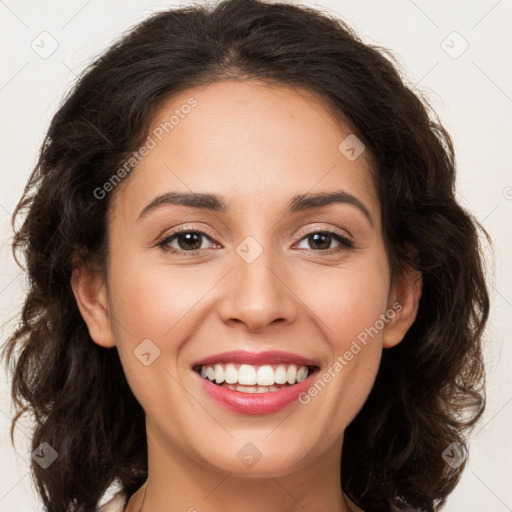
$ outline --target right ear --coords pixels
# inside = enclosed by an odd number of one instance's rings
[[[115,340],[113,334],[108,305],[106,284],[102,273],[89,269],[87,265],[83,263],[73,268],[71,279],[71,286],[79,309],[82,316],[88,327],[89,334],[94,342],[99,345],[108,348],[115,346]]]

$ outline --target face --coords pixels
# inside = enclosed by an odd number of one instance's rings
[[[109,253],[105,279],[80,270],[74,274],[72,286],[94,342],[106,347],[116,346],[130,386],[145,411],[149,439],[167,453],[178,454],[200,465],[249,476],[284,475],[329,458],[339,461],[344,430],[362,406],[373,385],[383,349],[399,342],[414,319],[417,300],[407,278],[391,278],[383,240],[379,204],[365,152],[355,159],[350,149],[350,128],[340,129],[318,98],[305,91],[250,82],[227,81],[189,90],[165,104],[154,121],[146,155],[114,193],[110,207]],[[307,359],[309,376],[296,385],[274,385],[280,391],[253,394],[208,384],[195,367],[199,361],[211,357],[212,372],[219,362],[226,380],[228,359],[244,378],[270,364],[274,381],[279,380],[277,366],[284,366],[288,380],[295,355]],[[283,360],[265,356],[250,368],[239,369],[247,360],[219,356],[227,351],[286,352]],[[208,194],[193,205],[170,194]],[[262,456],[254,466],[240,463],[246,454]],[[178,109],[180,113],[167,131],[161,128]],[[332,194],[324,205],[319,198]]]

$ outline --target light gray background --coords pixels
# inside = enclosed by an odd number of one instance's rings
[[[512,328],[512,272],[510,267],[512,204],[512,178],[510,158],[512,143],[512,0],[447,1],[443,0],[405,0],[389,1],[320,0],[306,3],[341,15],[367,42],[390,48],[397,56],[410,84],[427,96],[453,137],[457,156],[459,200],[481,221],[492,237],[495,245],[495,274],[491,281],[492,309],[486,336],[486,354],[488,377],[488,406],[472,437],[468,466],[458,487],[451,496],[445,509],[450,512],[512,511],[512,472],[510,435],[512,423],[512,347],[509,334]],[[0,109],[2,116],[0,126],[0,234],[1,238],[0,305],[1,338],[2,343],[13,326],[23,298],[25,279],[10,255],[10,216],[33,166],[45,132],[61,98],[90,59],[100,53],[124,31],[152,12],[180,4],[176,2],[132,0],[121,2],[90,0],[47,1],[25,0],[0,0]],[[2,370],[0,384],[0,512],[41,510],[28,471],[29,453],[27,431],[30,425],[26,419],[16,431],[18,454],[12,448],[8,436],[12,409],[6,372]],[[50,55],[52,44],[59,47]]]

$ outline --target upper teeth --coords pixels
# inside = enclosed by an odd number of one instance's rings
[[[228,384],[232,384],[270,386],[276,384],[292,384],[303,381],[308,376],[308,367],[291,364],[268,365],[256,366],[246,364],[224,363],[219,363],[212,365],[203,365],[201,368],[201,376],[219,384],[225,381]]]

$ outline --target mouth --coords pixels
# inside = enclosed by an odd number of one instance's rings
[[[313,374],[319,371],[319,366],[313,365],[299,365],[292,363],[288,363],[253,365],[245,363],[227,362],[220,362],[213,364],[194,365],[193,370],[206,380],[217,386],[242,393],[259,394],[276,392],[286,388],[292,387],[303,381]]]
[[[299,397],[312,385],[321,366],[319,362],[296,354],[278,351],[254,352],[237,350],[214,355],[195,361],[191,367],[207,395],[222,407],[237,414],[252,415],[263,415],[275,413],[300,402]]]

